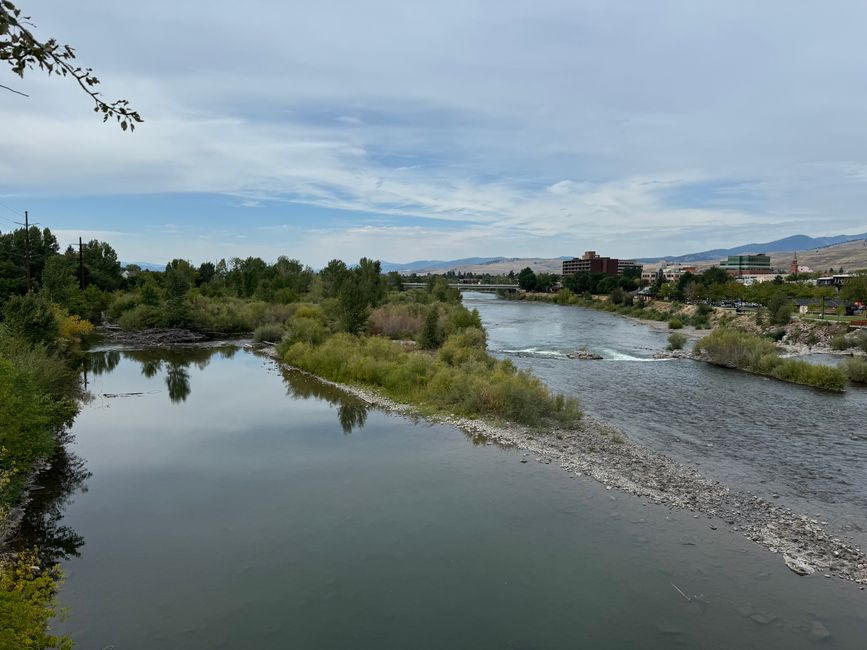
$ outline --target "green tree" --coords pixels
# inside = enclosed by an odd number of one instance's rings
[[[64,306],[69,306],[78,289],[78,282],[75,276],[75,267],[66,256],[57,255],[46,259],[42,277],[42,287],[49,300]]]
[[[323,291],[323,296],[327,298],[332,298],[337,296],[343,282],[346,278],[349,272],[343,260],[333,259],[318,274],[322,283]]]
[[[24,296],[12,296],[4,306],[3,315],[3,325],[10,334],[34,346],[43,345],[50,347],[55,344],[58,334],[58,326],[50,305],[43,297],[35,294],[28,294]]]
[[[189,325],[190,320],[189,307],[187,301],[187,295],[194,283],[195,271],[188,261],[174,258],[166,267],[164,282],[165,304],[165,323],[171,327],[183,327]]]
[[[791,320],[792,304],[784,292],[776,292],[769,299],[767,305],[770,325],[787,325]]]
[[[526,291],[532,291],[536,290],[537,282],[537,278],[535,272],[530,267],[526,267],[520,271],[518,275],[518,284],[520,288]]]

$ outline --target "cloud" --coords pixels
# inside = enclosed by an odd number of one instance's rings
[[[412,7],[379,0],[359,6],[327,2],[293,6],[255,0],[244,7],[256,20],[241,20],[232,4],[189,1],[167,13],[159,3],[135,7],[84,0],[73,5],[49,0],[33,16],[41,32],[75,44],[81,61],[99,72],[106,97],[127,96],[147,120],[132,136],[101,124],[73,84],[32,74],[14,84],[33,95],[30,100],[0,95],[0,119],[4,126],[4,156],[0,158],[0,193],[26,200],[48,194],[75,201],[94,196],[128,197],[129,206],[142,194],[222,194],[256,211],[256,228],[285,224],[279,206],[341,211],[345,222],[293,240],[287,236],[313,225],[299,217],[283,242],[251,242],[244,216],[226,236],[204,232],[215,251],[292,250],[298,255],[365,254],[386,257],[433,257],[435,253],[557,255],[610,245],[623,255],[666,254],[683,249],[740,243],[739,237],[773,238],[782,234],[867,230],[862,206],[867,198],[867,91],[860,79],[867,60],[858,26],[867,18],[867,5],[805,7],[794,13],[784,1],[624,4],[585,1],[502,2],[495,16],[483,5],[454,0]],[[171,221],[181,230],[206,230],[207,215],[190,214],[166,201],[165,212],[138,230]],[[128,237],[125,244],[140,246],[143,238]]]

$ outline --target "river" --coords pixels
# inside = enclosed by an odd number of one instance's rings
[[[843,395],[786,383],[689,360],[654,360],[653,355],[667,346],[668,330],[603,312],[575,307],[520,301],[501,301],[488,294],[473,293],[465,295],[466,306],[477,309],[489,334],[489,350],[535,372],[555,390],[579,397],[586,412],[625,431],[631,438],[700,470],[706,476],[779,502],[818,519],[867,547],[867,389],[851,385]],[[602,355],[603,361],[571,360],[565,354],[583,347]],[[816,362],[826,363],[838,361],[821,355]]]
[[[89,355],[88,387],[93,396],[74,424],[74,440],[43,478],[20,543],[51,548],[68,575],[59,597],[70,615],[54,624],[82,648],[167,649],[257,648],[389,649],[732,648],[861,648],[867,635],[867,594],[854,584],[821,576],[797,577],[774,554],[701,518],[653,505],[542,463],[521,463],[521,452],[482,443],[452,428],[379,412],[239,348],[227,346],[162,352],[103,350]],[[502,323],[492,323],[491,344],[502,348],[509,336]],[[659,335],[638,327],[650,349]],[[486,321],[501,305],[490,302],[483,311]],[[504,308],[532,314],[527,305],[504,304]],[[617,319],[612,326],[633,332],[633,324]],[[685,401],[672,393],[672,409],[684,408]],[[540,337],[535,347],[545,352],[550,341]],[[626,389],[635,378],[620,372]],[[677,368],[675,363],[638,364]],[[655,399],[670,394],[658,386]]]

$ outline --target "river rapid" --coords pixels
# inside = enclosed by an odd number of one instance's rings
[[[579,397],[586,412],[617,427],[637,441],[701,471],[706,477],[784,504],[821,521],[865,547],[867,538],[867,389],[851,385],[844,394],[835,394],[683,359],[654,360],[653,355],[666,347],[669,330],[604,312],[575,307],[519,301],[500,301],[490,294],[470,293],[463,298],[467,307],[478,309],[489,336],[490,351],[534,372],[555,390]],[[601,361],[571,360],[565,355],[583,347],[604,357]],[[821,356],[818,363],[835,363],[840,359]]]
[[[41,478],[18,544],[49,548],[68,574],[59,598],[70,613],[53,625],[83,648],[202,650],[216,648],[431,649],[690,648],[861,648],[867,635],[867,594],[854,584],[817,575],[798,578],[777,556],[703,518],[642,501],[542,463],[526,462],[520,450],[492,446],[452,428],[369,409],[365,403],[234,346],[156,351],[106,349],[89,355],[87,382],[93,398],[74,423],[73,441]],[[470,299],[491,326],[491,346],[520,363],[537,363],[547,380],[569,375],[567,361],[544,358],[556,330],[566,346],[572,325],[530,306]],[[647,359],[665,336],[618,318],[604,323],[644,337],[634,354],[614,346],[609,353]],[[617,363],[601,362],[580,368],[598,369],[612,393],[620,376],[626,392],[641,393],[635,377]],[[534,328],[540,336],[521,351],[509,341]],[[689,368],[688,364],[623,361],[634,367]],[[672,393],[672,410],[688,404]],[[582,395],[587,410],[597,409],[590,395]],[[667,395],[661,386],[648,396]]]

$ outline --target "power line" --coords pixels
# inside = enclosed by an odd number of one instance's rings
[[[8,210],[12,213],[19,217],[23,216],[24,213],[20,211],[14,209],[10,207],[4,203],[0,202],[0,207],[2,207]]]

